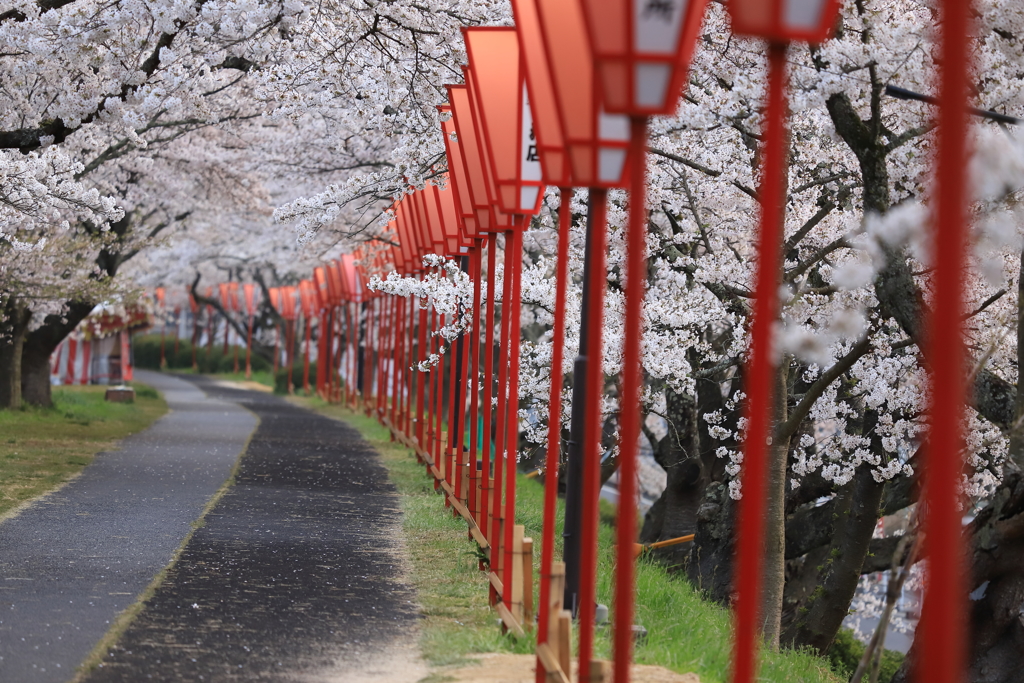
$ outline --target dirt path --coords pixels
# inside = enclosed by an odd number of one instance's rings
[[[237,390],[200,379],[194,381],[212,396],[241,404],[260,417],[260,424],[242,461],[235,485],[228,490],[191,539],[174,568],[99,667],[83,678],[90,683],[153,681],[342,681],[355,683],[414,682],[427,673],[415,647],[416,612],[414,591],[405,583],[397,496],[373,450],[349,427],[260,392]]]
[[[212,496],[227,479],[257,421],[252,414],[231,403],[209,397],[188,382],[155,373],[138,372],[139,380],[160,389],[172,410],[145,431],[122,440],[117,451],[101,453],[76,479],[0,524],[0,681],[7,683],[60,683],[73,677],[76,668],[109,629],[117,614],[135,601],[157,573],[167,565]]]

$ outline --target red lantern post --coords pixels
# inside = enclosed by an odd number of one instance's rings
[[[555,526],[561,445],[562,396],[566,298],[571,220],[572,181],[559,112],[536,4],[533,0],[513,0],[513,8],[533,117],[536,151],[540,161],[543,183],[558,187],[561,200],[559,209],[554,322],[552,334],[551,384],[549,398],[548,433],[544,474],[545,488],[543,514],[543,530],[553,530]],[[538,648],[545,646],[549,641],[553,613],[551,589],[556,572],[554,561],[554,533],[544,533],[541,540],[540,581],[537,639]],[[536,665],[536,683],[543,683],[548,673],[539,654]],[[563,562],[556,573],[562,577],[565,573],[565,566]],[[563,601],[560,595],[557,604]]]
[[[307,396],[310,392],[309,378],[312,323],[312,319],[317,308],[317,290],[312,280],[301,280],[299,290],[302,313],[304,320],[305,333],[304,346],[303,383],[303,389]]]
[[[481,262],[485,236],[478,232],[477,218],[474,209],[469,175],[450,104],[438,108],[442,116],[442,129],[448,162],[449,176],[459,225],[465,242],[470,242],[471,278],[474,284],[473,322],[468,362],[472,384],[470,392],[470,441],[468,457],[470,465],[470,487],[468,505],[471,515],[486,537],[489,527],[486,523],[486,504],[489,487],[489,402],[484,407],[485,425],[483,430],[487,437],[479,470],[477,466],[479,433],[477,428],[480,417],[480,382],[477,378],[480,362],[481,330],[489,328],[481,324],[482,280]],[[489,272],[489,292],[493,292],[493,268]],[[493,324],[493,305],[489,301],[490,320]],[[449,89],[449,100],[453,96]]]
[[[756,675],[761,587],[764,558],[762,545],[765,519],[768,442],[771,438],[772,388],[771,330],[778,313],[778,275],[784,220],[784,179],[787,172],[786,85],[786,54],[789,43],[795,40],[821,42],[827,38],[839,8],[839,0],[814,0],[798,3],[781,0],[735,0],[728,6],[735,33],[767,39],[769,68],[766,122],[762,152],[762,178],[759,193],[761,210],[753,319],[751,331],[751,355],[748,361],[746,410],[748,425],[744,441],[743,496],[739,505],[733,682],[751,683]]]
[[[253,328],[256,309],[256,289],[254,284],[250,283],[245,283],[243,287],[244,302],[247,319],[246,361],[245,376],[247,380],[251,380],[252,373],[251,364],[251,352]]]
[[[502,223],[502,214],[513,217],[505,230],[505,294],[502,305],[502,328],[506,326],[507,382],[499,384],[499,420],[499,445],[502,441],[506,471],[503,540],[503,601],[508,609],[513,609],[512,598],[513,546],[516,468],[518,449],[518,397],[522,251],[522,231],[525,227],[526,217],[538,213],[543,194],[542,172],[537,151],[532,112],[529,103],[524,62],[515,28],[479,28],[463,29],[470,65],[467,70],[472,104],[480,124],[478,131],[483,141],[492,202],[498,207],[497,222]],[[503,358],[499,368],[505,372],[506,364]],[[496,483],[495,502],[499,497]]]
[[[646,186],[646,145],[648,116],[672,114],[677,106],[708,0],[580,0],[587,20],[588,31],[606,111],[630,115],[630,207],[627,234],[626,303],[620,419],[619,460],[620,496],[615,590],[614,657],[614,678],[617,683],[628,682],[632,647],[634,549],[637,511],[636,454],[640,431],[640,415],[642,307],[645,286]]]
[[[166,291],[164,287],[157,287],[155,291],[156,306],[159,311],[157,315],[161,325],[160,355],[159,366],[162,370],[166,368],[165,350],[166,310],[166,306],[165,301]]]
[[[966,255],[968,250],[969,203],[967,169],[969,165],[968,140],[968,111],[965,105],[971,95],[969,33],[973,19],[971,1],[945,0],[940,9],[940,70],[936,190],[934,212],[934,302],[928,314],[924,350],[932,381],[927,460],[924,466],[924,529],[929,572],[918,636],[921,640],[915,680],[930,683],[959,683],[966,680],[968,592],[965,551],[962,530],[959,487],[964,466],[963,455],[965,436],[962,429],[965,405],[969,399],[964,369],[968,360],[964,343]]]
[[[567,473],[569,481],[566,497],[566,606],[579,611],[579,652],[581,676],[590,676],[595,612],[595,585],[600,445],[600,403],[603,383],[602,360],[602,324],[606,278],[606,229],[607,189],[625,185],[630,132],[628,117],[606,113],[602,105],[583,13],[578,0],[534,0],[536,19],[547,59],[547,67],[574,184],[590,187],[590,207],[585,268],[584,305],[581,326],[581,349],[574,371],[573,410]],[[519,28],[526,35],[533,25],[528,21]]]
[[[192,332],[191,345],[192,367],[193,371],[198,371],[197,352],[197,348],[199,340],[199,316],[200,308],[191,291],[187,289],[189,308],[192,318]]]

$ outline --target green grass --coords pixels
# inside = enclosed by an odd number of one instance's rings
[[[105,386],[54,387],[53,392],[54,408],[44,409],[30,407],[20,410],[0,410],[0,518],[21,504],[57,487],[78,473],[91,462],[96,453],[111,448],[117,440],[144,429],[167,411],[166,403],[152,387],[136,384],[136,399],[134,403],[109,403],[104,400]]]
[[[315,399],[298,399],[298,403],[351,424],[378,450],[402,498],[405,540],[412,562],[412,580],[417,589],[424,616],[421,644],[424,657],[434,665],[456,664],[471,653],[494,652],[532,653],[534,644],[529,636],[523,641],[500,635],[496,613],[487,606],[488,585],[484,574],[477,569],[476,544],[467,539],[466,524],[445,508],[429,477],[407,448],[391,441],[388,431],[373,419]],[[731,616],[727,610],[702,598],[686,581],[671,577],[662,567],[642,558],[636,569],[636,622],[647,629],[648,636],[635,652],[636,663],[662,666],[679,673],[696,672],[703,683],[725,683],[731,655]],[[843,679],[831,672],[827,660],[801,651],[762,652],[759,680],[764,683],[838,683]],[[535,539],[535,578],[540,555],[544,487],[537,481],[520,476],[517,481],[516,522],[525,526],[526,535]],[[612,605],[615,529],[604,523],[599,530],[598,602]],[[595,657],[611,658],[610,627],[600,626],[595,633]],[[559,500],[555,539],[556,557],[561,556],[563,511]],[[602,519],[613,519],[613,510],[604,509]]]

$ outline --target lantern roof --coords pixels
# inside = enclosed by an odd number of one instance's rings
[[[635,116],[669,115],[674,113],[688,77],[689,67],[699,34],[708,0],[580,0],[583,8],[588,34],[593,51],[605,111]]]
[[[574,184],[581,186],[607,188],[624,187],[627,183],[627,168],[630,125],[628,116],[606,113],[601,105],[592,54],[580,0],[534,0],[537,11],[538,24],[545,48],[549,70]]]
[[[466,241],[471,242],[478,237],[478,223],[474,209],[462,147],[457,134],[454,118],[449,103],[438,107],[439,112],[447,118],[441,123],[448,164],[449,176],[449,185],[454,193],[461,221],[461,226],[465,234]]]
[[[573,184],[558,107],[535,0],[512,0],[512,5],[531,109],[538,153],[544,184],[570,188]]]
[[[475,97],[482,136],[498,206],[504,213],[531,215],[538,213],[543,195],[542,175],[525,75],[524,65],[516,29],[512,27],[464,27],[462,31],[470,64],[467,81]]]

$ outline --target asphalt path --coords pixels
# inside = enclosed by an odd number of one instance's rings
[[[414,591],[405,581],[398,498],[375,451],[352,428],[264,393],[232,389],[198,377],[195,381],[211,396],[237,403],[258,415],[260,423],[241,461],[235,482],[209,513],[163,581],[121,638],[85,680],[89,683],[152,681],[416,681],[424,674],[415,649],[416,608]]]
[[[99,454],[80,476],[58,491],[44,497],[0,525],[0,680],[4,683],[55,683],[70,680],[79,664],[97,644],[119,612],[129,606],[168,563],[212,496],[227,480],[257,422],[253,414],[222,398],[210,397],[191,383],[157,373],[137,371],[137,379],[162,391],[171,410],[147,430],[124,439],[117,450]]]

